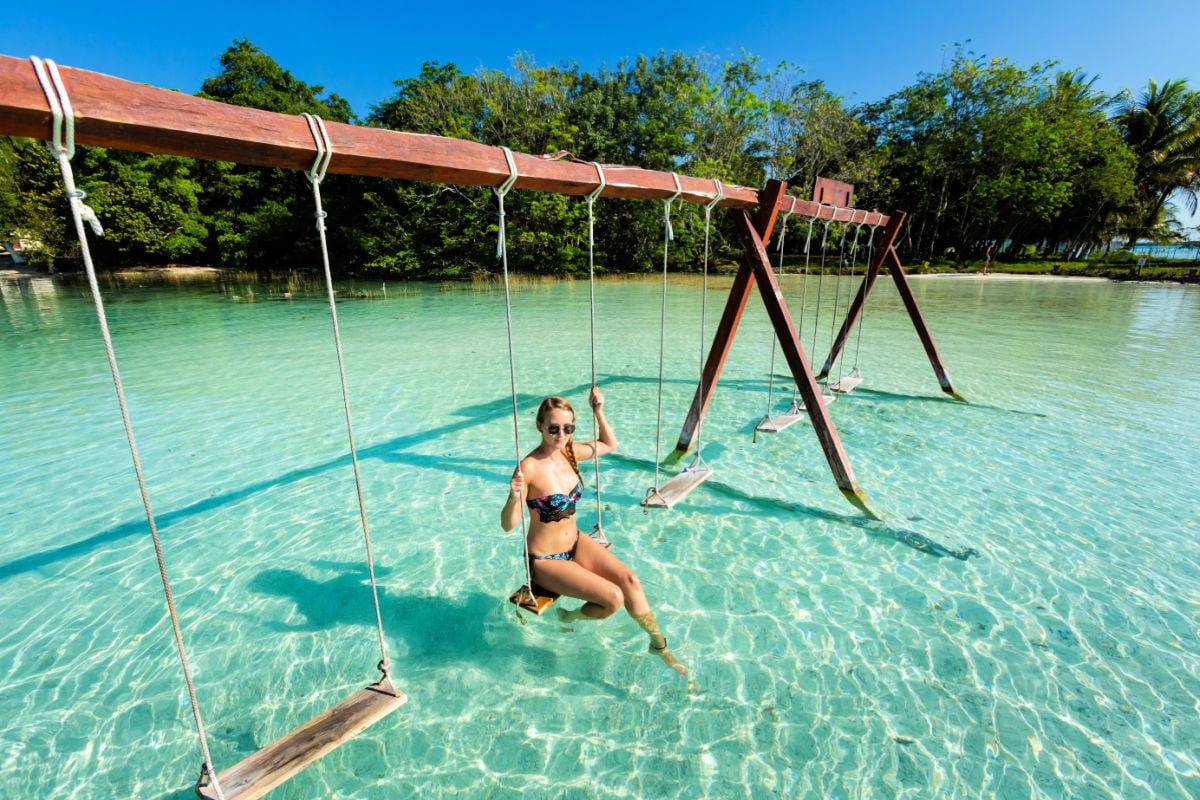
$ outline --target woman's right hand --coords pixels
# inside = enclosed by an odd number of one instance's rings
[[[510,492],[500,513],[500,523],[503,530],[508,531],[521,524],[522,514],[520,510],[520,504],[525,488],[525,482],[519,464],[510,481]]]

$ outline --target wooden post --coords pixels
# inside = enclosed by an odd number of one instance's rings
[[[836,429],[831,419],[784,302],[782,292],[762,240],[746,212],[740,211],[734,214],[739,236],[758,283],[761,296],[805,406],[822,449],[840,490],[849,501],[870,517],[879,518],[878,514],[872,509],[865,494],[858,486]]]
[[[881,246],[875,253],[857,293],[849,308],[845,319],[837,335],[821,370],[816,376],[818,380],[824,379],[831,370],[857,320],[889,250],[893,247],[906,216],[905,212],[899,212],[889,217],[881,238]]]
[[[729,295],[702,373],[701,381],[697,388],[673,453],[665,460],[669,463],[678,461],[690,448],[696,431],[705,415],[754,283],[754,272],[749,251],[745,251]],[[753,224],[760,238],[768,238],[777,218],[778,207],[787,187],[786,183],[771,180],[763,191]]]
[[[889,247],[886,252],[889,265],[889,269],[901,297],[920,338],[943,392],[950,395],[955,399],[966,402],[964,398],[954,390],[949,376],[914,296],[894,247]]]
[[[783,300],[782,291],[770,263],[764,244],[774,226],[778,210],[786,191],[786,183],[771,180],[762,192],[762,201],[753,221],[745,210],[731,210],[743,249],[743,256],[695,394],[675,450],[668,459],[677,461],[686,453],[706,412],[752,287],[757,280],[765,307],[806,407],[821,446],[840,490],[850,502],[869,516],[878,518],[864,493],[858,486],[834,425],[829,415]]]

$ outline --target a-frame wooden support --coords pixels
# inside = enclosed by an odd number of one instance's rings
[[[906,217],[905,212],[898,212],[891,215],[883,231],[877,250],[854,298],[817,378],[822,380],[829,374],[842,351],[854,326],[858,321],[867,297],[885,261],[899,293],[929,359],[943,392],[959,400],[965,399],[956,392],[910,286],[894,246]]]
[[[763,302],[820,444],[838,486],[848,500],[869,515],[876,516],[857,483],[816,381],[826,377],[860,316],[867,297],[885,261],[944,392],[959,400],[964,399],[955,391],[894,248],[906,216],[902,211],[888,217],[876,252],[819,375],[814,373],[802,348],[764,244],[773,229],[787,184],[771,180],[760,195],[760,204],[753,218],[743,209],[731,209],[744,253],[705,363],[701,381],[695,393],[671,460],[679,460],[690,449],[695,433],[707,410],[752,288],[757,280]]]
[[[757,280],[762,299],[825,456],[840,490],[849,501],[869,516],[876,517],[864,493],[858,486],[836,429],[820,396],[820,391],[783,299],[782,292],[764,245],[775,223],[780,202],[787,184],[771,180],[761,194],[760,205],[753,219],[742,209],[731,210],[743,249],[743,256],[705,364],[702,375],[677,444],[676,453],[680,455],[689,449],[700,421],[706,412],[752,288]]]

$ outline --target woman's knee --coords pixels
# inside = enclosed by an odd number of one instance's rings
[[[615,585],[611,585],[593,601],[603,611],[603,617],[607,617],[612,615],[624,606],[624,595],[621,589]]]
[[[644,594],[638,575],[631,570],[627,569],[620,579],[619,583],[622,593],[627,597],[636,597]]]

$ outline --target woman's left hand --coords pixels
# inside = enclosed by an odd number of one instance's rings
[[[593,412],[600,412],[602,409],[605,401],[603,395],[597,387],[593,386],[590,393],[589,402]]]

